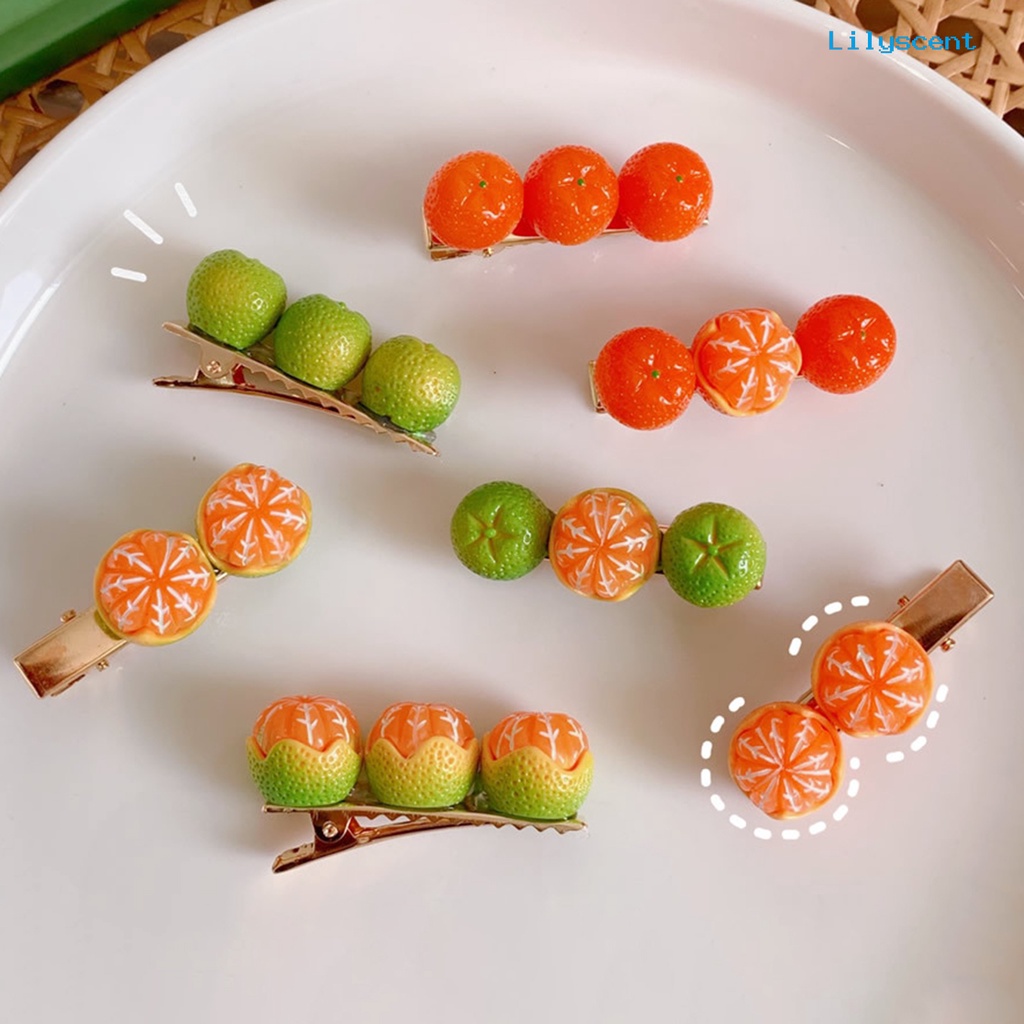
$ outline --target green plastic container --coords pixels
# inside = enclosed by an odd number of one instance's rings
[[[173,6],[175,0],[0,0],[0,100],[4,99],[93,51],[161,11]]]

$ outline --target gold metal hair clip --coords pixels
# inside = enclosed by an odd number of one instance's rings
[[[129,643],[158,647],[184,638],[200,626],[212,610],[220,581],[227,576],[264,576],[281,570],[298,556],[308,539],[312,513],[310,499],[304,491],[269,468],[243,463],[221,476],[205,494],[196,513],[196,536],[156,530],[135,530],[119,538],[100,562],[93,585],[95,606],[83,615],[71,610],[61,615],[61,625],[15,656],[14,663],[39,697],[57,696],[94,669],[105,670],[111,657]]]
[[[990,602],[994,592],[962,561],[956,561],[911,598],[902,598],[896,611],[884,622],[871,621],[854,623],[837,630],[816,650],[811,669],[812,688],[795,701],[777,701],[758,707],[745,716],[733,734],[729,749],[729,771],[738,788],[764,813],[778,820],[810,815],[834,797],[842,785],[845,761],[841,734],[859,738],[894,736],[911,730],[927,712],[933,693],[933,667],[928,653],[938,648],[948,652],[954,644],[953,634]]]
[[[473,250],[457,248],[443,244],[433,234],[424,216],[423,226],[426,249],[432,261],[447,260],[472,255],[480,255],[486,258],[492,256],[505,249],[530,244],[548,241],[539,235],[519,235],[512,232],[499,242],[486,248]],[[635,234],[629,227],[606,228],[598,237],[627,234]]]
[[[329,855],[364,846],[380,840],[416,833],[456,827],[475,826],[512,827],[517,830],[530,828],[540,831],[550,830],[560,833],[586,830],[586,823],[574,816],[567,819],[554,821],[522,819],[475,809],[486,804],[479,794],[468,797],[463,805],[443,810],[427,811],[390,807],[375,801],[365,783],[360,783],[352,793],[352,798],[334,806],[319,808],[295,808],[266,804],[263,810],[268,813],[309,813],[314,840],[283,852],[274,860],[272,871],[279,873]],[[365,825],[359,820],[385,818],[389,824]]]
[[[398,427],[385,417],[376,416],[360,404],[359,378],[338,392],[329,392],[307,385],[284,373],[274,366],[272,353],[265,339],[242,352],[194,332],[179,323],[167,322],[161,326],[169,333],[194,343],[199,347],[199,364],[193,377],[164,376],[152,379],[155,386],[171,388],[199,388],[262,396],[329,412],[425,454],[438,455],[433,432],[415,434]]]

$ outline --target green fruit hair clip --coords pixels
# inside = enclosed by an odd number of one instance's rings
[[[515,579],[527,574],[548,558],[557,578],[572,591],[595,600],[614,602],[628,598],[657,573],[663,574],[674,591],[685,600],[701,607],[721,607],[737,603],[761,585],[766,559],[766,543],[754,522],[738,509],[719,503],[702,503],[680,513],[664,530],[642,501],[626,491],[608,488],[587,489],[570,500],[553,514],[534,492],[519,484],[499,480],[479,486],[461,500],[451,519],[451,543],[460,561],[478,576],[498,580]]]
[[[262,711],[246,744],[250,771],[271,812],[307,812],[311,818],[314,841],[280,854],[272,867],[276,873],[328,855],[405,833],[468,825],[529,827],[562,833],[587,827],[575,817],[589,790],[594,768],[587,736],[575,718],[559,713],[520,712],[507,716],[479,741],[464,713],[448,705],[405,702],[392,705],[382,713],[363,743],[359,725],[350,709],[333,697],[295,696],[278,699]],[[364,825],[359,819],[385,818],[388,824]]]
[[[323,293],[306,296],[288,305],[283,278],[265,265],[234,250],[220,250],[205,257],[193,271],[186,290],[187,324],[165,322],[164,330],[199,346],[199,363],[192,377],[163,376],[152,380],[159,387],[198,388],[264,396],[329,412],[423,453],[437,455],[434,430],[450,417],[460,395],[461,379],[457,363],[437,348],[411,335],[398,335],[373,348],[371,327],[365,316]]]

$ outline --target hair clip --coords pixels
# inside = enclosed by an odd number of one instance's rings
[[[541,154],[530,166],[523,179],[507,160],[494,153],[474,151],[456,155],[435,172],[427,187],[423,203],[423,222],[426,247],[432,260],[445,260],[478,252],[487,257],[508,246],[547,241],[573,246],[603,235],[633,233],[654,241],[672,241],[684,238],[706,222],[714,188],[708,168],[698,153],[677,143],[665,142],[646,146],[628,159],[618,175],[600,154],[586,147],[566,144]]]
[[[188,324],[163,323],[164,330],[199,346],[199,364],[192,377],[162,376],[152,380],[159,387],[212,389],[259,396],[290,402],[332,413],[422,453],[437,455],[434,430],[449,417],[458,399],[461,382],[456,362],[433,346],[410,335],[398,335],[371,349],[371,327],[364,316],[324,294],[309,295],[287,305],[284,280],[267,266],[234,250],[220,250],[205,257],[192,273],[187,292]]]
[[[761,586],[767,550],[759,528],[740,510],[720,503],[703,503],[682,511],[667,528],[660,525],[643,502],[629,492],[608,488],[590,489],[572,498],[554,514],[533,491],[520,484],[498,481],[479,486],[464,497],[453,514],[450,531],[453,548],[460,561],[475,574],[494,580],[520,579],[547,558],[559,581],[578,594],[601,601],[620,601],[632,595],[655,574],[663,575],[680,598],[704,608],[733,605]]]
[[[385,838],[443,828],[486,825],[568,832],[587,827],[575,817],[590,788],[593,766],[588,739],[577,721],[567,715],[520,712],[506,717],[478,742],[466,715],[449,705],[401,703],[390,706],[372,727],[364,747],[358,722],[348,707],[329,696],[294,696],[275,701],[261,712],[247,742],[248,765],[269,813],[309,813],[314,840],[278,855],[273,865],[274,873]],[[359,819],[385,818],[387,824],[365,825]]]
[[[15,664],[40,698],[60,694],[92,669],[107,669],[111,657],[128,643],[155,647],[181,640],[196,630],[208,616],[215,602],[219,581],[228,576],[261,576],[276,572],[292,562],[306,545],[311,525],[311,506],[308,494],[272,469],[243,462],[220,477],[205,494],[196,513],[196,535],[144,529],[125,534],[103,556],[94,579],[95,608],[81,615],[70,609],[61,616],[61,625],[15,657]]]
[[[955,562],[910,599],[902,598],[897,611],[884,622],[860,622],[840,628],[820,646],[811,665],[812,688],[794,702],[782,701],[760,706],[745,717],[734,732],[729,748],[729,771],[735,783],[754,805],[772,818],[789,819],[815,812],[835,795],[843,781],[844,763],[841,733],[860,738],[905,733],[925,715],[932,696],[933,669],[929,653],[937,647],[948,651],[956,643],[952,635],[992,599],[994,593],[963,561]]]
[[[897,349],[895,328],[882,307],[865,297],[839,294],[821,300],[805,312],[792,332],[773,310],[756,308],[735,309],[714,316],[701,326],[689,348],[675,336],[654,327],[635,327],[620,333],[606,343],[596,359],[587,364],[593,408],[634,429],[656,429],[672,423],[684,412],[696,391],[717,411],[736,418],[763,414],[783,404],[794,381],[801,377],[822,390],[836,394],[859,392],[877,381],[890,365]]]

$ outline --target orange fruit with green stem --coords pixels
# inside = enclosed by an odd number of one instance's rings
[[[642,237],[656,241],[671,241],[684,238],[705,222],[712,201],[713,187],[711,176],[704,160],[695,151],[677,143],[663,142],[646,146],[628,159],[619,172],[619,203],[617,217]]]
[[[268,467],[243,462],[221,476],[204,495],[197,513],[197,533],[200,542],[213,564],[223,572],[241,576],[259,576],[276,572],[292,562],[305,547],[311,528],[311,502],[306,492]]]
[[[793,335],[774,311],[758,308],[745,308],[728,311],[708,320],[696,334],[691,349],[695,365],[698,389],[709,403],[719,411],[734,416],[748,416],[767,412],[783,402],[793,381],[801,370],[801,351]]]
[[[890,623],[866,622],[846,626],[835,633],[817,650],[812,666],[812,689],[817,706],[842,731],[858,737],[900,734],[911,728],[924,714],[932,695],[933,676],[930,658],[918,640],[906,631]]]
[[[357,720],[348,707],[339,701],[326,696],[290,696],[275,701],[261,712],[247,741],[247,752],[250,771],[265,800],[271,804],[290,807],[327,806],[344,800],[354,785],[362,762],[360,732]]]
[[[556,514],[549,534],[549,557],[556,576],[566,586],[580,595],[604,601],[621,601],[632,595],[656,572],[662,535],[650,510],[635,496],[623,490],[599,488],[581,492],[565,504]]]
[[[594,387],[604,408],[615,420],[635,429],[658,429],[674,421],[685,411],[695,390],[696,378],[693,359],[689,350],[680,340],[667,332],[654,327],[637,327],[621,332],[606,343],[594,364]]]
[[[728,754],[729,771],[738,788],[765,814],[778,819],[794,818],[813,812],[833,797],[841,785],[843,774],[842,744],[836,728],[819,710],[807,705],[790,702],[775,702],[756,709],[744,718],[733,735]]]
[[[463,250],[487,249],[499,243],[513,231],[522,216],[524,198],[523,181],[513,166],[497,154],[481,151],[471,151],[453,157],[435,172],[427,187],[423,203],[424,218],[433,236],[444,245]]]
[[[483,739],[481,753],[481,779],[491,809],[512,816],[541,820],[567,819],[576,813],[586,797],[592,781],[593,761],[588,739],[579,722],[570,716],[557,713],[519,712],[502,719]]]
[[[136,530],[121,537],[102,559],[95,576],[94,591],[98,619],[113,636],[144,645],[156,646],[179,640],[193,632],[208,616],[215,602],[217,581],[209,560],[194,539],[184,534],[149,530]]]
[[[802,375],[817,387],[828,392],[841,394],[857,392],[875,383],[888,368],[894,358],[896,349],[896,333],[893,323],[883,308],[872,300],[856,295],[836,295],[821,300],[809,308],[798,321],[794,333],[802,354]]]
[[[378,719],[367,738],[365,761],[368,783],[379,802],[394,806],[425,809],[451,806],[465,799],[475,779],[479,757],[479,745],[469,721],[461,711],[448,705],[405,702],[391,705]]]
[[[619,197],[617,175],[605,159],[593,149],[576,145],[566,145],[545,152],[532,163],[524,178],[524,197],[523,222],[538,235],[550,241],[566,245],[580,244],[597,236],[609,226],[616,212]]]

